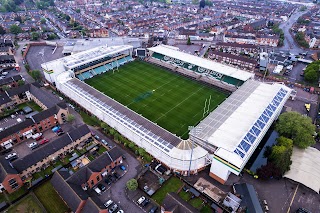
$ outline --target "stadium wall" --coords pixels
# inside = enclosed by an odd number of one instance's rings
[[[224,83],[232,85],[237,87],[241,86],[244,82],[240,80],[233,78],[229,76],[226,76],[218,72],[211,70],[206,69],[195,65],[189,62],[182,61],[178,59],[173,58],[157,53],[153,52],[152,57],[158,60],[175,65],[176,66],[183,68],[186,70],[197,73],[200,75],[205,75],[209,76],[213,79],[224,82]]]
[[[139,146],[143,148],[154,157],[175,172],[179,172],[183,175],[187,175],[189,168],[190,162],[190,158],[192,150],[183,150],[176,147],[172,148],[169,153],[167,153],[161,150],[150,142],[141,134],[137,132],[131,127],[131,128],[127,125],[118,121],[113,117],[105,113],[100,109],[96,106],[85,99],[82,94],[76,92],[67,87],[64,83],[58,83],[57,88],[65,95],[77,103],[85,109],[110,126],[115,129],[121,134]],[[196,173],[200,170],[205,168],[206,165],[208,165],[208,152],[199,146],[193,149],[193,156],[191,166],[191,173]],[[80,82],[84,84],[86,83]],[[199,153],[198,155],[195,153]]]

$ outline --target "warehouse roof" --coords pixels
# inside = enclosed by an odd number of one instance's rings
[[[174,58],[178,59],[179,60],[187,62],[191,62],[195,65],[203,68],[217,72],[222,74],[228,76],[244,81],[249,80],[247,79],[253,78],[254,74],[229,66],[209,60],[193,55],[181,51],[180,52],[178,48],[166,45],[159,45],[155,47],[147,48],[151,51],[154,52]]]
[[[269,127],[276,117],[278,112],[281,110],[283,105],[290,95],[291,89],[282,84],[268,84],[256,81],[250,80],[245,83],[215,110],[211,113],[194,128],[201,130],[196,133],[190,133],[195,137],[212,145],[217,148],[215,154],[240,168],[250,156],[261,139],[264,131]]]
[[[318,193],[319,193],[320,189],[320,151],[315,148],[311,147],[310,147],[306,149],[301,149],[294,147],[292,157],[291,156],[292,163],[290,167],[290,170],[283,176],[300,183],[310,188]]]

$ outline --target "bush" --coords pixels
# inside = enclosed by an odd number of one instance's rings
[[[126,183],[126,187],[129,189],[127,190],[134,191],[138,188],[138,183],[136,179],[131,179]]]

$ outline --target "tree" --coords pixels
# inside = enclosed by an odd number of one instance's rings
[[[20,26],[14,24],[10,26],[10,32],[16,35],[22,32],[22,30]]]
[[[108,126],[105,122],[101,122],[100,127],[104,130],[105,130],[109,127]]]
[[[282,114],[281,114],[276,125],[276,130],[280,135],[285,137],[290,138],[293,140],[293,144],[300,148],[306,148],[316,143],[312,135],[314,134],[315,130],[315,126],[312,122],[311,118],[302,115],[297,112],[286,112]]]
[[[2,91],[6,91],[10,89],[11,88],[7,85],[3,85],[5,86],[2,86]]]
[[[138,187],[138,183],[136,179],[131,179],[127,181],[126,185],[127,189],[131,191],[135,191]]]
[[[80,13],[81,10],[78,8],[75,10],[77,13]]]
[[[189,36],[188,38],[187,43],[187,45],[191,45],[191,41]]]
[[[32,32],[31,35],[31,40],[33,40],[34,41],[39,39],[40,37],[39,33],[37,32]]]
[[[21,86],[25,84],[25,82],[21,79],[22,80],[18,80],[18,82],[17,82],[19,86]]]
[[[284,174],[285,172],[290,170],[290,165],[292,164],[291,157],[293,149],[293,141],[290,139],[282,136],[277,139],[278,144],[272,147],[272,151],[269,158],[274,165],[281,171],[281,174]]]
[[[0,35],[4,35],[6,32],[4,28],[0,25]]]
[[[31,77],[37,81],[38,80],[40,80],[41,76],[41,74],[39,70],[34,70],[30,72]]]
[[[268,164],[261,166],[258,170],[257,168],[256,174],[257,174],[259,178],[264,179],[268,179],[272,177],[279,178],[282,176],[281,171],[271,162],[266,163]]]
[[[319,61],[315,61],[315,62],[310,63],[306,68],[304,72],[304,79],[309,82],[317,82],[319,78],[320,63]]]
[[[115,133],[116,132],[115,129],[111,128],[109,130],[110,135],[112,135],[112,137]]]
[[[25,64],[24,66],[27,71],[30,71],[30,65],[29,64]]]
[[[72,114],[68,114],[67,119],[66,117],[67,122],[73,122],[75,120],[75,116]]]
[[[45,18],[41,18],[40,22],[42,23],[40,24],[45,24],[46,23],[46,19]]]

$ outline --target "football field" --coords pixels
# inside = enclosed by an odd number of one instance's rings
[[[87,83],[108,96],[114,99],[153,122],[184,139],[188,139],[188,126],[195,126],[229,96],[213,88],[156,66],[145,62],[135,61],[119,67],[119,70],[111,71],[94,77],[85,81]]]

